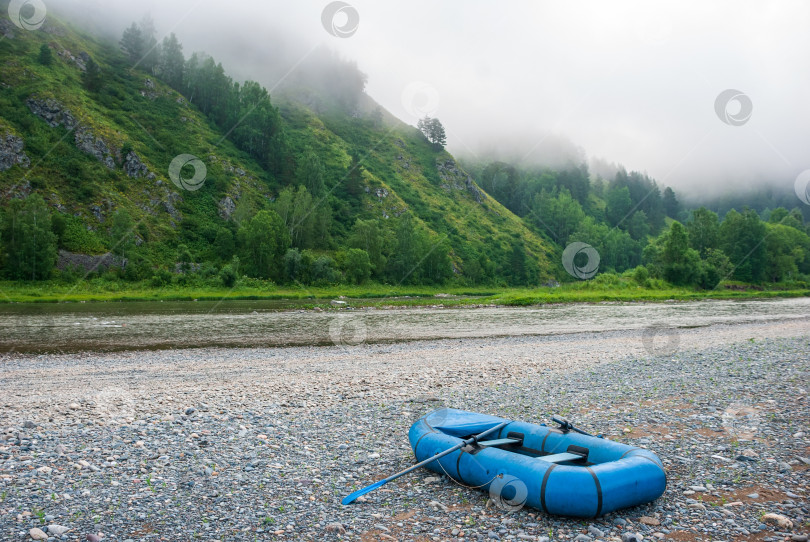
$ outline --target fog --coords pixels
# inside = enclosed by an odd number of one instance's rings
[[[447,129],[449,150],[470,160],[500,158],[516,162],[559,166],[571,161],[601,164],[608,172],[612,163],[643,172],[687,194],[709,195],[743,191],[757,184],[771,184],[791,190],[797,174],[810,167],[810,32],[810,3],[799,1],[755,2],[652,2],[646,1],[576,2],[390,1],[350,0],[351,6],[331,19],[338,29],[330,33],[321,20],[327,2],[246,0],[236,3],[190,0],[128,2],[123,0],[46,0],[56,13],[70,11],[74,17],[116,39],[125,25],[150,12],[160,36],[175,31],[187,55],[197,50],[211,53],[236,79],[251,78],[274,90],[321,44],[356,63],[368,76],[367,94],[403,121],[413,125],[422,112],[439,117]],[[716,110],[716,98],[729,88],[743,93]],[[352,8],[360,20],[352,29]]]

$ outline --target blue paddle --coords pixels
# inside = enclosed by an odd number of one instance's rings
[[[359,497],[368,493],[386,484],[391,481],[415,470],[466,446],[474,443],[486,436],[508,425],[512,421],[506,421],[472,437],[471,437],[452,447],[402,471],[372,484],[352,493],[344,498],[341,502],[344,506],[353,502]]]

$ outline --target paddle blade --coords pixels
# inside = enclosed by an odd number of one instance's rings
[[[352,493],[344,498],[341,502],[344,506],[352,503],[359,497],[372,491],[380,487],[385,484],[388,480],[381,480],[366,487]]]

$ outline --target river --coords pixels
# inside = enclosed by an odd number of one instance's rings
[[[728,301],[712,300],[687,302],[564,304],[529,307],[350,309],[319,311],[284,308],[291,305],[273,301],[81,303],[57,304],[0,304],[0,352],[35,353],[179,348],[212,346],[239,347],[306,345],[353,345],[426,339],[513,336],[592,332],[645,328],[654,325],[677,328],[791,319],[810,318],[810,298]]]

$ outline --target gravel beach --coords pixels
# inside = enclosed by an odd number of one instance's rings
[[[210,541],[275,540],[623,540],[805,540],[810,530],[810,319],[801,319],[663,331],[641,330],[521,337],[416,341],[390,344],[252,349],[198,349],[55,355],[5,355],[0,365],[0,540]],[[338,502],[348,492],[414,464],[406,430],[419,415],[443,405],[539,423],[562,414],[582,429],[657,452],[668,470],[668,487],[663,497],[653,503],[587,521],[548,516],[528,508],[512,512],[500,508],[485,492],[466,488],[424,469],[391,483],[348,508]]]

